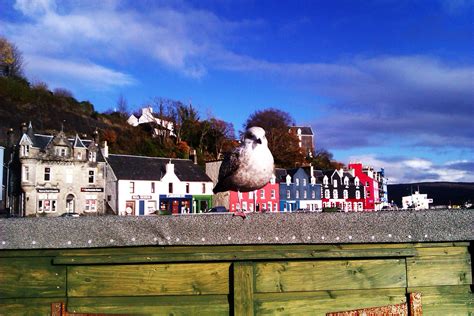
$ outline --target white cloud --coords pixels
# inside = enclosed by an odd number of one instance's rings
[[[358,155],[349,157],[349,161],[360,161],[365,165],[371,166],[377,170],[384,168],[386,176],[389,181],[389,184],[423,182],[435,182],[439,181],[456,182],[474,182],[474,170],[455,168],[453,161],[438,165],[429,160],[421,158],[401,158],[393,159],[381,158],[374,155]],[[463,160],[462,163],[474,163]]]
[[[106,89],[110,87],[130,85],[136,83],[134,78],[126,74],[109,69],[100,65],[95,64],[88,61],[69,61],[39,56],[30,55],[26,56],[29,61],[28,70],[33,76],[44,76],[53,81],[68,81],[75,80],[80,85],[100,89]]]
[[[14,8],[20,11],[25,15],[30,16],[35,16],[47,13],[55,9],[56,5],[54,0],[16,0]]]

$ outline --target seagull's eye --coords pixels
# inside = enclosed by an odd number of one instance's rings
[[[260,144],[262,144],[262,140],[259,138],[255,140],[257,141],[256,142]]]

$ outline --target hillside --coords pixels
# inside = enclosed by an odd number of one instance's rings
[[[399,206],[401,207],[402,197],[409,195],[413,192],[418,191],[423,194],[428,194],[428,198],[433,198],[433,206],[438,205],[462,205],[467,201],[474,202],[474,183],[446,182],[421,182],[423,183],[399,184],[388,185],[388,196],[390,201],[392,200]]]
[[[99,113],[95,111],[94,105],[87,101],[79,101],[66,91],[49,91],[46,86],[33,86],[23,79],[8,78],[0,76],[0,145],[5,146],[7,142],[7,132],[9,128],[13,128],[17,137],[20,137],[20,124],[31,122],[35,133],[51,134],[61,129],[63,122],[65,133],[71,136],[78,134],[90,138],[95,129],[99,129],[101,140],[107,140],[111,151],[115,153],[133,153],[138,155],[159,156],[179,157],[183,158],[184,152],[174,144],[160,142],[150,137],[150,131],[140,127],[135,128],[126,123],[127,115],[116,112],[112,113]]]

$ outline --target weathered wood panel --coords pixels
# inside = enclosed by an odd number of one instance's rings
[[[328,312],[335,311],[348,310],[393,304],[406,303],[405,288],[396,288],[394,289],[364,290],[338,291],[300,292],[290,293],[275,293],[255,294],[255,303],[256,315],[324,315]]]
[[[256,292],[282,292],[330,290],[384,288],[406,287],[406,271],[404,259],[388,259],[386,260],[331,260],[325,261],[281,262],[259,263],[255,264],[256,278]]]
[[[472,284],[471,266],[471,259],[469,254],[463,254],[459,255],[454,255],[407,258],[407,272],[408,286],[411,287],[426,286],[449,285],[457,285]]]
[[[123,255],[125,254],[82,256],[59,256],[54,259],[54,264],[72,265],[95,264],[102,264],[106,263],[111,264],[148,263],[183,262],[212,261],[247,260],[295,259],[343,258],[358,258],[403,257],[414,256],[416,252],[412,249],[399,248],[391,249],[354,249],[350,250],[334,249],[308,249],[304,250],[292,249],[285,249],[261,250],[257,248],[253,251],[235,252],[219,252],[215,253],[209,252],[198,252],[190,253],[186,252],[180,253],[154,253],[143,255],[133,254]]]
[[[229,304],[228,295],[201,295],[197,296],[164,296],[142,297],[99,297],[77,298],[69,298],[67,306],[68,312],[87,313],[104,313],[108,314],[117,313],[122,313],[154,315],[171,315],[175,316],[200,315],[206,316],[211,315],[229,315]]]
[[[30,316],[46,315],[50,315],[51,309],[51,303],[54,302],[64,301],[67,299],[65,297],[61,297],[55,298],[39,298],[17,299],[0,299],[0,315],[10,316],[13,315],[26,315]]]
[[[233,264],[233,280],[234,288],[233,286],[234,302],[234,314],[237,315],[249,316],[254,315],[254,279],[254,267],[253,263],[249,262],[238,262]]]
[[[229,275],[230,263],[204,263],[202,264],[157,264],[135,265],[113,265],[91,266],[76,266],[68,267],[68,296],[74,297],[117,296],[166,295],[193,295],[216,294],[229,294]]]
[[[52,266],[52,258],[44,257],[24,257],[22,258],[0,258],[0,298],[42,297],[61,297],[66,295],[66,267],[60,266]]]

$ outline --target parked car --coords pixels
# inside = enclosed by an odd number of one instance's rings
[[[213,207],[206,212],[208,213],[221,213],[228,212],[228,210],[223,206],[217,206]]]
[[[64,217],[78,217],[81,215],[78,213],[73,212],[71,213],[64,213],[61,215],[59,216]]]

